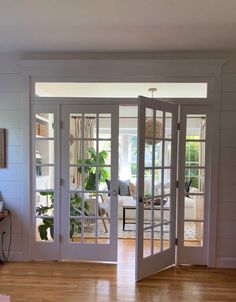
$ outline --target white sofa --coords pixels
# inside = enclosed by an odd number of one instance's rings
[[[193,196],[192,198],[186,197],[185,198],[185,211],[184,209],[185,215],[185,219],[193,220],[198,219],[202,214],[201,210],[202,212],[201,204],[196,200],[200,197],[196,196]],[[133,205],[135,199],[131,196],[122,196],[118,195],[118,219],[123,219],[123,203],[128,204],[129,202]],[[135,219],[136,217],[136,211],[134,210],[126,210],[126,218],[129,219]],[[195,188],[190,188],[190,190],[189,194],[193,193],[197,193],[199,191]],[[169,212],[165,210],[165,219],[169,219]],[[150,217],[148,213],[147,214],[145,210],[145,214],[144,219],[148,219],[148,217]],[[168,208],[169,204],[168,200],[164,206]],[[157,214],[154,215],[158,215],[158,211],[155,211]],[[197,207],[198,203],[200,205]]]

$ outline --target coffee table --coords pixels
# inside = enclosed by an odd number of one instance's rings
[[[125,225],[128,224],[136,224],[136,223],[135,219],[132,223],[129,218],[129,222],[127,222],[126,217],[126,211],[129,210],[136,210],[136,200],[130,200],[128,201],[124,201],[123,204],[123,231],[125,231]],[[154,210],[159,211],[161,210],[161,206],[159,205],[155,205],[154,208]],[[168,206],[164,206],[163,209],[163,211],[169,211],[170,209],[170,207]],[[144,206],[144,211],[149,210],[151,210],[151,206]]]

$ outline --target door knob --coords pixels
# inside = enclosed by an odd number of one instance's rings
[[[113,190],[112,193],[113,196],[117,196],[118,194],[117,195],[117,190]]]

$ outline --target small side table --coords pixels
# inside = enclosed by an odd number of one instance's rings
[[[4,210],[2,211],[4,212],[0,212],[0,222],[5,218],[9,216],[10,214],[10,210],[6,209]]]
[[[4,220],[6,217],[10,216],[10,210],[6,209],[4,210],[2,211],[4,212],[0,212],[0,222]],[[0,257],[0,264],[3,264],[4,262]]]

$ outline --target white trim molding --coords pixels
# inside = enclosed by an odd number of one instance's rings
[[[217,257],[216,260],[216,267],[227,268],[236,268],[236,257]]]

